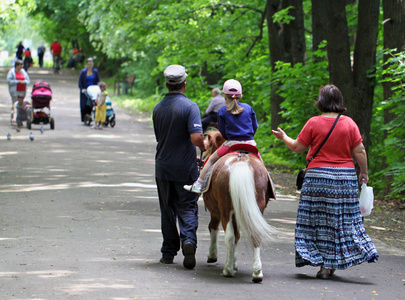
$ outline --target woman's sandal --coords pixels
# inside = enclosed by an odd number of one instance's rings
[[[326,270],[328,269],[321,268],[318,272],[316,276],[316,278],[321,279],[330,279],[331,275],[334,273],[334,269],[333,272],[328,270],[329,273],[321,273]]]

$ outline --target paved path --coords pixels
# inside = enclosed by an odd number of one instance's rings
[[[49,70],[30,69],[31,82],[42,80],[49,82],[53,90],[52,112],[56,126],[55,131],[46,127],[42,135],[37,125],[33,125],[34,142],[28,139],[29,131],[25,128],[18,134],[9,125],[10,100],[5,79],[8,69],[2,68],[0,74],[0,299],[261,299],[401,299],[405,291],[405,253],[376,241],[381,257],[377,264],[365,264],[337,273],[332,281],[322,281],[314,278],[317,268],[295,268],[293,239],[297,199],[283,196],[269,204],[265,216],[269,223],[277,227],[280,233],[275,242],[262,248],[264,280],[260,285],[251,283],[252,251],[242,243],[238,249],[239,271],[233,279],[220,276],[225,260],[225,247],[222,233],[219,245],[219,261],[215,264],[206,264],[209,242],[208,226],[209,216],[200,200],[200,225],[198,233],[197,267],[193,270],[185,270],[182,265],[182,255],[177,256],[173,265],[159,265],[161,243],[160,216],[154,177],[154,160],[155,140],[150,119],[140,115],[131,115],[116,107],[117,127],[98,131],[80,124],[77,76],[66,70],[59,76],[50,75]],[[9,131],[13,136],[11,142],[5,139]]]

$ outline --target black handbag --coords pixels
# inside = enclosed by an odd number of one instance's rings
[[[301,169],[298,174],[297,177],[296,182],[297,190],[301,190],[304,178],[306,173],[306,169]]]
[[[306,172],[306,170],[308,167],[309,163],[313,160],[325,143],[331,134],[337,122],[341,115],[342,114],[338,114],[333,125],[328,134],[325,138],[322,143],[313,155],[309,160],[305,169],[300,170],[297,176],[296,182],[297,190],[301,190]]]

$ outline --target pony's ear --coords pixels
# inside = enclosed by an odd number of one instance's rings
[[[219,132],[215,135],[215,142],[218,147],[222,145],[225,141],[225,140]]]
[[[208,133],[207,135],[207,139],[210,144],[212,140],[212,136],[211,133]]]

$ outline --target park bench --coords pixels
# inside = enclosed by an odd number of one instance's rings
[[[132,90],[134,83],[135,79],[135,75],[128,75],[124,80],[120,78],[115,80],[114,85],[114,93],[115,95],[126,94],[130,93],[131,97],[132,95]]]

